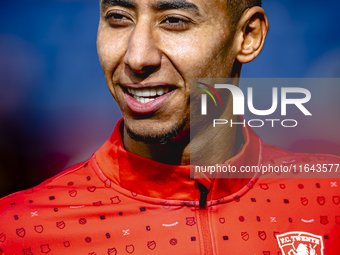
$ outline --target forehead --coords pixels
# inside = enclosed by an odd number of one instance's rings
[[[144,8],[149,8],[155,11],[161,11],[169,9],[178,9],[190,11],[200,14],[215,12],[226,12],[226,0],[101,0],[101,6],[103,10],[111,6],[121,6],[127,8],[133,9]]]

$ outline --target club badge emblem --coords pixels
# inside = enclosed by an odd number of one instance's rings
[[[69,190],[69,195],[72,197],[76,197],[77,196],[77,192],[74,188],[73,190]]]
[[[62,221],[58,222],[56,222],[56,226],[60,229],[64,229],[65,227],[65,223]]]
[[[318,204],[323,205],[325,204],[325,198],[322,196],[318,196],[317,199]]]
[[[111,204],[117,204],[121,202],[121,199],[120,201],[119,196],[115,196],[115,197],[110,198],[111,202]]]
[[[39,232],[39,234],[43,232],[43,226],[41,225],[36,225],[35,227],[34,225],[34,229],[38,234]]]
[[[50,252],[52,250],[50,249],[48,244],[45,245],[41,245],[40,248],[41,246],[41,252],[46,254]]]
[[[264,190],[265,190],[269,189],[268,185],[265,183],[261,184],[260,183],[260,188]]]
[[[266,235],[265,231],[258,231],[258,235],[261,240],[265,240],[267,236]]]
[[[337,205],[339,205],[340,203],[340,196],[333,196],[333,200],[332,198],[334,204]]]
[[[329,223],[328,218],[327,216],[320,216],[320,223],[324,225],[328,224]]]
[[[301,197],[301,201],[302,205],[306,206],[308,203],[308,199],[305,197]]]
[[[150,250],[154,250],[156,247],[156,242],[154,241],[149,241],[147,242],[147,246]]]
[[[241,232],[241,236],[244,241],[248,241],[249,239],[249,234],[246,232]]]
[[[18,228],[20,229],[16,229],[16,234],[20,237],[24,237],[26,233],[25,229],[23,228]]]
[[[311,254],[316,255],[324,255],[323,250],[324,248],[322,236],[320,236],[305,232],[301,232],[295,231],[297,232],[289,232],[282,234],[276,236],[278,244],[280,248],[283,255],[307,255]]]
[[[134,251],[134,246],[132,245],[127,245],[126,247],[126,251],[130,254],[132,254]]]
[[[186,225],[192,226],[196,224],[195,219],[195,217],[187,217],[186,220]]]

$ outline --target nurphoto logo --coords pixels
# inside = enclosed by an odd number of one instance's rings
[[[281,116],[287,116],[287,105],[294,105],[306,116],[313,116],[304,105],[311,100],[311,94],[308,89],[297,87],[281,87],[281,97],[278,96],[278,87],[272,87],[272,99],[271,97],[272,104],[270,108],[262,110],[254,108],[253,97],[253,87],[247,87],[247,102],[248,110],[253,114],[259,116],[267,116],[272,114],[277,110],[280,98]],[[208,94],[216,107],[224,105],[216,89],[227,89],[231,94],[233,101],[233,115],[245,115],[245,97],[243,91],[237,86],[229,84],[215,84],[214,87],[202,82],[197,82],[206,88],[198,87],[196,88],[206,92],[201,95],[201,116],[207,115],[208,107],[207,99],[208,101]],[[276,122],[280,122],[283,127],[296,127],[298,124],[297,120],[293,119],[252,119],[247,121],[247,124],[251,127],[261,127],[265,125],[265,123],[270,123],[273,128]],[[213,126],[229,124],[232,126],[239,124],[246,125],[246,121],[233,123],[232,120],[220,119],[213,119]],[[302,98],[288,98],[288,94],[293,94],[303,96]],[[260,99],[264,101],[264,98]],[[216,102],[219,101],[219,104]]]

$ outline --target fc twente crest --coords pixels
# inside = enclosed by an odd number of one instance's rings
[[[280,248],[282,252],[282,255],[324,255],[323,250],[324,248],[322,236],[320,236],[305,232],[301,232],[295,231],[297,232],[290,232],[282,234],[276,235],[277,240]]]

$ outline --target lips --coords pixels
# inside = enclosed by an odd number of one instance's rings
[[[171,86],[162,86],[144,87],[140,88],[132,87],[127,87],[123,86],[123,89],[127,105],[132,112],[140,114],[149,114],[155,112],[162,107],[167,100],[175,91],[175,87]]]

